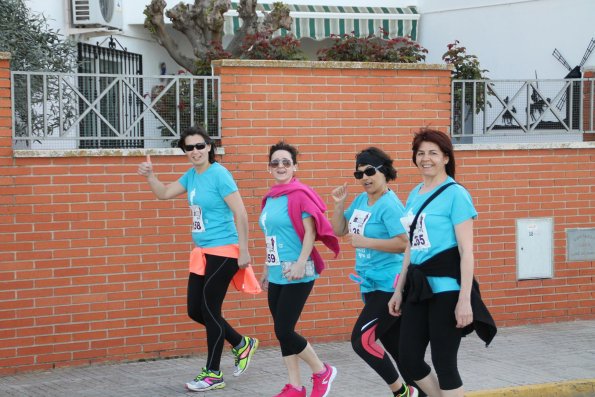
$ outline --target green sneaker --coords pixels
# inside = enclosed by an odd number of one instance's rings
[[[186,383],[186,388],[191,391],[196,391],[201,392],[211,390],[225,388],[225,383],[223,379],[223,374],[220,370],[220,374],[217,374],[212,371],[203,368],[201,373],[195,377],[195,379],[190,382]]]
[[[234,360],[235,370],[233,374],[235,376],[240,376],[248,367],[252,357],[257,349],[259,344],[258,339],[245,336],[244,339],[245,343],[243,347],[238,349],[232,348],[232,352],[234,355]]]

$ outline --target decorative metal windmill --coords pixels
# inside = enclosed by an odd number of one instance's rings
[[[582,68],[588,59],[591,54],[595,49],[595,40],[593,37],[588,45],[580,64],[572,68],[563,56],[558,49],[555,48],[552,54],[569,72],[564,78],[569,79],[582,78]],[[567,99],[567,94],[565,94],[560,100],[556,106],[560,111],[564,105]]]

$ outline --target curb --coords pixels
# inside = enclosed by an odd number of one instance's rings
[[[489,390],[474,391],[465,393],[465,397],[542,397],[546,396],[551,397],[586,397],[595,396],[595,379],[579,379],[577,380],[531,385]]]

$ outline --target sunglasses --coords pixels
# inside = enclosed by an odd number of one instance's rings
[[[269,164],[270,167],[273,168],[277,168],[281,165],[286,168],[288,168],[293,164],[291,160],[287,159],[280,159],[282,160],[275,159],[277,160],[272,160]]]
[[[363,178],[364,174],[367,176],[371,176],[375,175],[380,168],[382,168],[382,165],[381,165],[377,167],[369,167],[367,168],[363,171],[355,171],[353,174],[356,180],[357,178],[358,180]]]
[[[194,150],[195,148],[200,151],[206,148],[207,144],[203,142],[204,143],[200,143],[192,145],[184,145],[184,151],[186,152],[190,152]]]

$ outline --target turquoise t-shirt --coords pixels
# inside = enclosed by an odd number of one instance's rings
[[[277,284],[288,284],[309,282],[319,277],[316,273],[312,276],[305,276],[298,280],[293,280],[289,281],[283,276],[281,262],[294,262],[299,258],[302,248],[302,243],[292,224],[288,211],[288,199],[286,195],[274,198],[270,197],[267,200],[259,218],[259,225],[264,234],[267,241],[267,251],[268,281]],[[301,219],[310,217],[309,213],[304,212]]]
[[[234,220],[233,213],[223,198],[239,190],[230,172],[224,167],[215,161],[202,174],[198,174],[194,168],[189,169],[178,181],[188,191],[188,201],[191,209],[192,219],[192,237],[195,245],[202,248],[215,247],[238,243],[238,236]]]
[[[368,195],[364,192],[357,196],[345,212],[344,215],[348,223],[349,233],[360,234],[365,237],[381,239],[389,239],[404,233],[405,230],[399,220],[404,215],[404,207],[394,192],[390,189],[371,206],[368,205]],[[379,290],[393,293],[395,280],[402,268],[403,254],[386,252],[364,248],[357,248],[355,254],[356,260],[355,269],[361,281],[360,286],[361,292],[365,293]]]
[[[455,226],[463,222],[478,217],[469,192],[462,186],[457,184],[448,187],[444,191],[425,207],[418,219],[411,248],[411,264],[420,264],[426,260],[447,249],[457,246]],[[415,215],[426,199],[432,195],[434,191],[444,184],[455,181],[449,176],[445,182],[431,191],[422,194],[418,194],[423,184],[416,186],[409,195],[406,205],[406,215],[400,220],[408,230]],[[427,277],[434,293],[460,290],[460,286],[454,278],[446,277]]]

